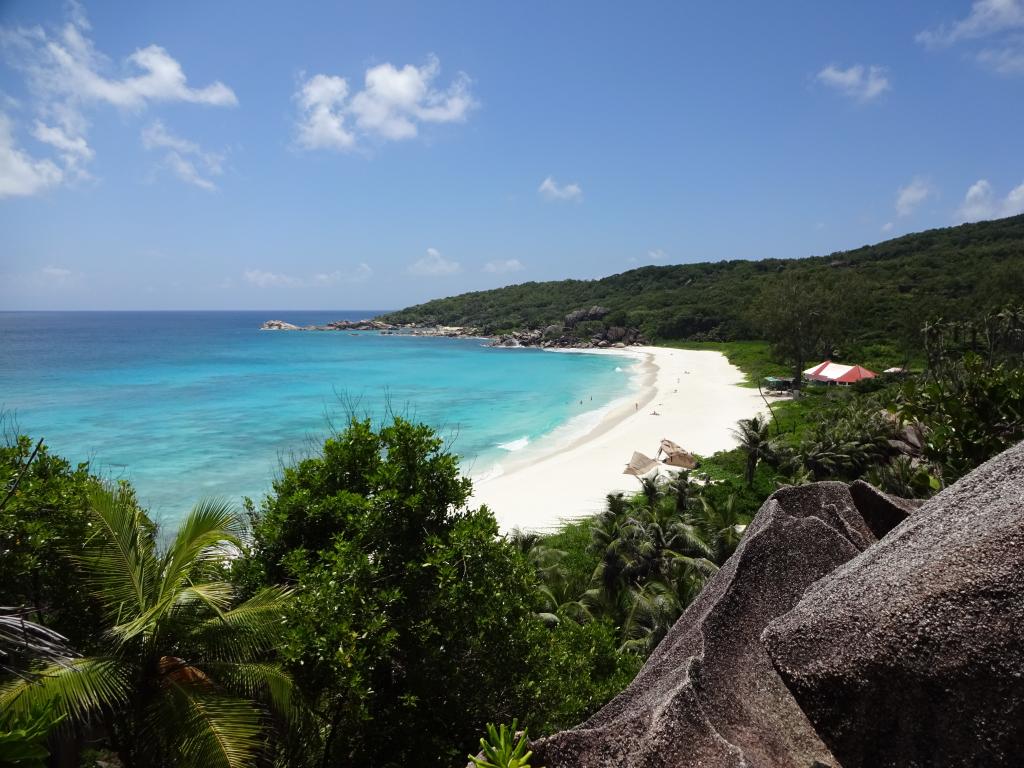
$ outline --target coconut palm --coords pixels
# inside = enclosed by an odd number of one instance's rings
[[[0,726],[34,710],[46,709],[81,729],[102,728],[127,767],[178,765],[245,766],[254,764],[265,751],[273,724],[299,715],[290,677],[267,659],[278,638],[291,592],[282,588],[266,588],[240,604],[223,575],[243,529],[240,517],[224,502],[204,501],[192,509],[165,550],[156,545],[155,526],[126,491],[96,486],[89,496],[95,534],[85,544],[80,563],[109,620],[103,656],[69,659],[39,667],[32,674],[0,685]]]
[[[707,497],[701,496],[702,513],[691,516],[691,522],[701,533],[710,550],[710,559],[717,565],[722,565],[736,550],[749,522],[749,518],[736,510],[736,494],[731,494],[722,503],[712,503]]]
[[[739,420],[733,434],[739,440],[740,448],[746,453],[746,461],[745,478],[748,486],[752,486],[758,463],[763,460],[770,460],[773,455],[773,445],[769,432],[770,425],[767,419],[757,415],[752,418]]]

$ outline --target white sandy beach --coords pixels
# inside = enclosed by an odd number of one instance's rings
[[[547,530],[564,520],[591,515],[603,509],[606,493],[636,490],[640,487],[637,478],[622,473],[634,450],[654,458],[662,438],[669,438],[691,452],[707,455],[736,445],[731,430],[737,421],[765,410],[757,390],[741,386],[743,375],[722,353],[636,346],[626,351],[641,385],[628,402],[618,403],[586,434],[564,445],[537,446],[520,458],[512,454],[509,461],[502,463],[503,474],[491,479],[475,480],[474,504],[488,504],[504,532],[512,529]]]

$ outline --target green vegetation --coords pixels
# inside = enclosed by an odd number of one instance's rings
[[[97,755],[133,768],[191,765],[363,766],[456,765],[480,740],[482,768],[529,768],[526,729],[542,735],[579,724],[625,687],[707,581],[739,546],[746,527],[767,496],[782,485],[863,478],[899,496],[926,498],[1024,436],[1024,311],[1021,307],[1024,217],[918,234],[829,258],[643,269],[601,281],[518,286],[414,307],[391,319],[484,325],[490,330],[544,324],[575,308],[603,303],[610,311],[600,323],[640,326],[666,344],[725,352],[755,385],[766,374],[790,374],[816,358],[853,353],[870,368],[912,359],[922,373],[869,380],[850,387],[812,386],[735,427],[736,445],[671,478],[642,478],[635,494],[611,494],[602,513],[547,534],[500,535],[490,510],[469,508],[470,484],[433,430],[400,418],[379,428],[358,418],[324,444],[322,452],[286,468],[259,505],[247,500],[248,525],[223,502],[200,502],[165,546],[127,483],[113,489],[21,435],[0,448],[0,606],[0,666],[0,765],[86,764]]]
[[[254,542],[244,559],[236,564],[236,576],[252,588],[286,579],[298,592],[281,635],[281,654],[323,721],[316,731],[301,736],[307,750],[329,765],[455,764],[488,722],[507,720],[519,713],[535,728],[566,726],[589,714],[628,681],[636,666],[618,660],[607,627],[547,627],[536,617],[542,606],[534,569],[518,548],[498,536],[496,521],[487,509],[467,509],[470,482],[459,475],[457,461],[431,429],[399,418],[376,431],[368,421],[353,420],[345,431],[325,443],[322,453],[287,469],[253,518]]]
[[[487,725],[487,738],[480,738],[481,753],[482,757],[470,755],[469,758],[472,764],[478,768],[531,768],[529,761],[533,753],[527,749],[527,732],[523,731],[517,739],[515,735],[518,721],[514,719],[510,727],[503,724],[498,729],[492,724]]]
[[[489,333],[560,325],[571,311],[598,305],[611,311],[601,322],[604,326],[639,327],[651,340],[726,341],[766,338],[779,348],[799,343],[810,358],[876,358],[883,355],[890,366],[917,356],[921,324],[936,317],[972,318],[998,306],[1020,301],[1024,276],[1024,215],[1010,218],[912,234],[872,246],[812,258],[739,261],[645,267],[598,280],[529,283],[435,300],[386,315],[383,319],[395,322],[476,326]],[[772,313],[789,313],[789,328],[802,317],[794,311],[813,299],[830,302],[817,308],[822,316],[795,339],[770,331],[788,325]],[[780,294],[801,289],[799,304],[781,303]],[[797,360],[783,359],[791,372]],[[590,324],[582,323],[581,332],[590,333]]]
[[[224,505],[210,502],[197,505],[183,522],[169,546],[161,552],[156,545],[156,527],[137,505],[132,494],[120,489],[111,491],[94,482],[88,493],[92,530],[76,554],[85,580],[102,607],[105,626],[96,654],[34,665],[0,685],[0,728],[7,728],[41,710],[66,719],[80,734],[99,729],[126,766],[196,765],[246,767],[255,761],[276,721],[282,724],[298,717],[291,678],[270,658],[291,593],[278,587],[266,588],[240,604],[230,583],[223,580],[230,546],[240,544],[241,520]]]

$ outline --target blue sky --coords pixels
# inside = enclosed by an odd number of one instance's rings
[[[644,264],[821,254],[885,239],[900,233],[1024,212],[1024,0],[937,0],[899,3],[491,2],[253,3],[249,2],[85,3],[1,0],[0,25],[0,309],[390,308],[449,294],[531,280],[599,277]]]

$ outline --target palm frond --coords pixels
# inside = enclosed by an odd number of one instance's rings
[[[277,665],[268,663],[211,663],[204,666],[218,683],[241,695],[264,704],[277,715],[290,722],[297,722],[309,713],[300,703],[294,681],[288,673]]]
[[[42,709],[82,722],[104,709],[115,709],[127,703],[131,686],[130,667],[116,660],[110,659],[81,658],[68,660],[32,670],[31,676],[11,680],[0,686],[0,724],[12,718]]]
[[[264,747],[262,713],[253,702],[217,694],[203,686],[194,686],[171,682],[167,688],[168,697],[176,712],[177,726],[172,735],[176,740],[182,764],[200,766],[207,768],[243,768],[254,765]]]
[[[158,576],[152,523],[137,506],[130,494],[120,489],[112,489],[97,483],[89,491],[89,502],[96,531],[85,543],[84,552],[80,559],[87,571],[95,593],[111,616],[120,622],[141,616],[151,606],[153,594],[158,585]]]
[[[162,573],[161,598],[169,591],[179,589],[187,582],[209,574],[212,566],[220,566],[230,557],[229,547],[238,547],[245,525],[232,505],[225,500],[207,499],[196,504],[179,527],[176,536],[162,558]]]
[[[285,587],[270,587],[262,590],[252,597],[231,610],[221,612],[196,626],[186,641],[210,657],[218,660],[238,662],[254,661],[262,654],[278,645],[287,610],[294,592]]]
[[[48,628],[25,618],[29,611],[24,608],[0,607],[0,662],[13,655],[24,658],[54,660],[67,658],[75,655],[68,646],[67,638]]]

